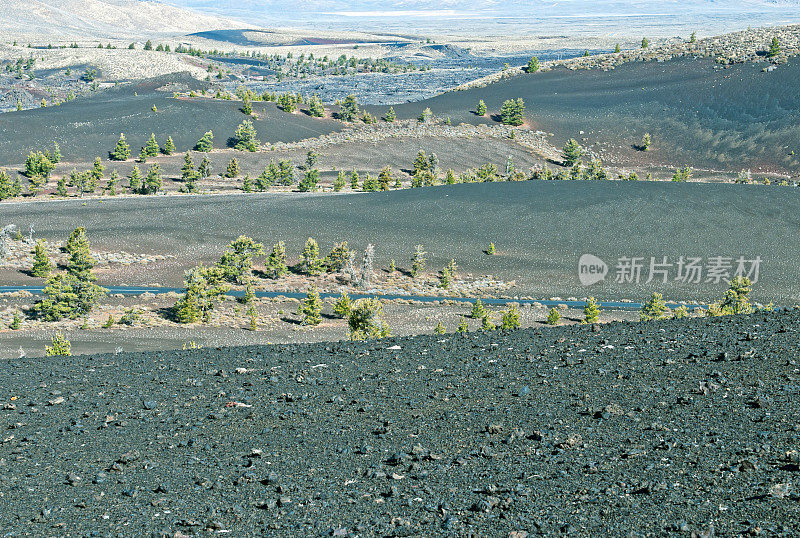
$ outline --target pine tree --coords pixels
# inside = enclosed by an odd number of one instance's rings
[[[777,37],[773,37],[766,57],[773,58],[777,56],[781,53],[780,43]]]
[[[350,185],[351,189],[355,191],[359,189],[359,180],[360,180],[358,172],[355,169],[351,172],[350,177]]]
[[[153,50],[153,48],[151,40],[147,40],[147,41],[144,46],[144,50],[149,51]]]
[[[243,180],[242,185],[242,191],[246,193],[250,193],[253,192],[253,182],[249,174],[246,174]]]
[[[333,190],[336,192],[340,192],[344,187],[346,183],[346,176],[344,171],[339,171],[337,177],[334,181],[333,186]]]
[[[169,136],[164,146],[163,151],[164,155],[172,155],[176,150],[176,148],[173,140],[171,136]]]
[[[341,120],[348,122],[352,122],[359,116],[359,109],[356,97],[352,94],[350,94],[341,102],[339,116]]]
[[[258,330],[258,321],[257,312],[254,305],[250,303],[249,309],[248,307],[247,313],[249,320],[249,330],[254,332]]]
[[[333,309],[334,314],[338,317],[343,319],[348,317],[350,313],[352,305],[352,302],[349,296],[346,292],[342,292],[341,296],[337,300],[334,304]]]
[[[386,114],[384,118],[387,122],[392,122],[396,121],[396,114],[393,108],[393,107],[390,106],[390,108]]]
[[[246,236],[242,235],[229,244],[222,256],[218,266],[222,269],[224,278],[232,282],[242,283],[249,279],[254,257],[264,255],[263,245]]]
[[[213,140],[214,136],[212,131],[208,131],[199,139],[195,146],[194,150],[200,152],[211,152],[213,149]]]
[[[301,271],[308,275],[317,275],[322,272],[323,266],[322,261],[319,255],[319,248],[317,243],[313,238],[309,237],[300,256],[300,261],[298,265]]]
[[[348,324],[350,332],[350,339],[356,341],[360,340],[385,338],[390,336],[390,330],[388,325],[383,319],[383,309],[380,300],[376,298],[366,298],[355,301],[352,306],[348,319]]]
[[[319,174],[318,169],[313,168],[306,171],[304,177],[298,185],[298,190],[302,192],[315,192],[318,190]]]
[[[445,184],[450,185],[452,185],[457,183],[457,179],[453,170],[452,169],[448,169],[446,173],[445,182]]]
[[[187,151],[184,157],[184,164],[181,169],[182,173],[182,181],[189,183],[197,179],[197,173],[190,153]]]
[[[43,176],[39,175],[35,175],[29,178],[29,189],[30,193],[34,196],[44,188],[46,184],[46,180]]]
[[[71,344],[69,340],[64,337],[61,331],[57,331],[51,341],[51,346],[45,346],[45,353],[47,357],[56,356],[71,356]]]
[[[488,313],[480,299],[477,299],[472,308],[470,315],[471,318],[476,319],[482,318],[486,317]]]
[[[549,325],[557,325],[561,318],[559,311],[554,306],[549,312],[546,322]]]
[[[273,279],[276,279],[288,273],[286,258],[285,245],[283,241],[280,241],[274,245],[265,263],[265,272],[267,276]]]
[[[141,174],[140,170],[138,166],[134,166],[129,177],[129,188],[131,193],[134,194],[141,192]]]
[[[281,160],[277,166],[277,183],[284,186],[291,186],[295,181],[295,168],[291,160]]]
[[[478,103],[476,110],[478,116],[485,116],[487,112],[487,107],[484,101],[485,100],[480,99]]]
[[[378,176],[378,186],[381,191],[388,191],[392,182],[392,175],[390,167],[386,165],[381,171]]]
[[[234,148],[241,151],[246,151],[255,152],[260,143],[257,138],[257,132],[251,120],[244,120],[237,128],[233,137]]]
[[[437,323],[433,330],[433,333],[439,335],[444,335],[446,332],[446,328],[442,322],[441,321],[437,321]]]
[[[46,250],[46,243],[42,238],[36,242],[34,249],[34,259],[31,274],[36,277],[43,278],[47,278],[50,274],[53,268],[53,264],[51,263]]]
[[[642,39],[641,48],[644,49],[649,48],[649,42],[647,38],[646,37]]]
[[[245,291],[243,298],[243,303],[249,305],[253,304],[256,297],[254,288],[253,283],[253,277],[248,277],[247,279]]]
[[[66,197],[68,194],[66,182],[66,178],[63,176],[58,179],[56,190],[56,194],[62,197]],[[0,200],[4,199],[3,198],[2,191],[2,186],[0,186]]]
[[[501,122],[506,125],[516,126],[523,125],[525,118],[524,114],[525,112],[525,108],[524,101],[520,98],[516,99],[506,100],[503,104],[501,110]]]
[[[310,98],[308,105],[309,114],[314,117],[323,117],[325,112],[321,101],[318,96],[315,95]]]
[[[15,310],[13,316],[12,321],[9,325],[10,330],[19,330],[21,325],[21,318],[19,310]]]
[[[50,159],[52,163],[56,164],[60,162],[62,157],[60,149],[60,145],[54,141],[53,144],[53,151],[47,153],[48,158]]]
[[[246,95],[245,94],[243,101],[243,107],[242,105],[241,110],[245,115],[249,116],[252,115],[253,112],[251,103],[250,98]]]
[[[298,313],[302,317],[301,324],[315,326],[320,324],[322,320],[321,316],[322,304],[318,290],[316,286],[312,286],[305,299],[301,301]]]
[[[117,193],[116,188],[119,182],[119,175],[116,170],[112,170],[106,188],[107,193],[111,196],[116,196]]]
[[[643,152],[644,151],[649,151],[652,142],[650,133],[645,133],[642,138],[641,144],[640,146]]]
[[[492,331],[496,329],[496,327],[493,323],[491,319],[491,315],[487,312],[481,319],[481,330],[486,331]]]
[[[535,56],[533,56],[529,61],[526,69],[528,73],[533,73],[539,70],[540,66],[539,59]]]
[[[493,242],[490,242],[489,246],[486,251],[487,255],[492,255],[496,254],[496,248]]]
[[[696,36],[696,32],[692,32],[691,36],[690,34],[690,38],[689,42],[692,43],[696,43],[697,39]]]
[[[583,154],[584,150],[575,139],[570,139],[566,144],[563,149],[562,157],[564,165],[568,167],[575,165]]]
[[[519,308],[514,304],[510,304],[507,309],[503,312],[501,320],[501,329],[506,330],[516,329],[520,327],[520,313]]]
[[[150,168],[147,173],[144,180],[143,191],[144,194],[156,194],[162,189],[163,183],[162,173],[158,164],[153,164]]]
[[[669,317],[669,309],[663,299],[662,294],[654,292],[649,300],[644,304],[640,314],[640,321],[644,321],[664,319]]]
[[[238,177],[240,172],[239,167],[238,160],[234,157],[229,161],[225,175],[226,178],[234,178]]]
[[[200,179],[204,179],[208,178],[211,174],[211,163],[205,154],[202,159],[200,165],[198,166],[197,173]]]
[[[620,45],[617,43],[615,46],[614,54],[615,53],[620,53],[621,51]]]
[[[457,328],[457,332],[461,334],[465,334],[469,331],[469,327],[465,317],[461,315],[459,324]]]
[[[422,243],[416,246],[414,255],[412,257],[411,277],[415,278],[421,274],[425,267],[426,260],[425,256],[427,253],[425,252]]]
[[[599,305],[594,297],[589,297],[586,302],[584,309],[584,313],[585,319],[582,323],[597,323],[599,319],[600,310]]]
[[[79,227],[74,230],[69,237],[65,247],[69,255],[66,269],[68,273],[80,280],[85,281],[92,281],[96,278],[91,272],[96,262],[90,251],[90,245],[84,227]]]
[[[364,181],[362,186],[362,190],[366,192],[376,192],[379,188],[379,184],[377,178],[368,173]]]
[[[186,290],[184,295],[180,297],[173,307],[174,319],[180,323],[191,323],[199,321],[208,322],[211,318],[211,313],[218,298],[228,290],[228,286],[223,283],[223,270],[219,267],[205,267],[201,265],[188,272],[184,283]]]
[[[144,152],[147,157],[157,157],[160,153],[160,148],[157,142],[154,134],[151,134],[151,136],[148,140],[144,148]]]

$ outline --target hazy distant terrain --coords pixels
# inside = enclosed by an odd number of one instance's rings
[[[477,28],[495,34],[511,34],[521,30],[536,34],[618,36],[635,32],[656,36],[669,37],[695,29],[705,33],[728,31],[759,25],[786,24],[800,20],[796,7],[800,5],[797,0],[709,1],[702,0],[654,2],[608,0],[524,1],[405,0],[401,2],[382,0],[365,0],[354,2],[343,0],[159,0],[172,5],[193,8],[207,13],[222,14],[262,25],[275,25],[281,22],[307,26],[378,30],[393,32],[407,31],[412,26],[416,32],[437,32],[449,34],[472,34]]]
[[[248,24],[213,15],[207,15],[157,2],[132,0],[4,0],[0,12],[0,30],[6,38],[28,35],[73,36],[77,39],[93,37],[113,37],[136,36],[148,34],[179,34],[214,29],[252,27]]]

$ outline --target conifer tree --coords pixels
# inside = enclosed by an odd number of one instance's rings
[[[56,356],[71,356],[71,344],[69,340],[64,337],[61,331],[57,331],[53,337],[50,346],[45,346],[45,353],[47,357]]]
[[[416,246],[414,255],[412,257],[411,277],[415,278],[421,274],[425,267],[426,259],[425,257],[426,253],[424,250],[422,243]]]
[[[438,320],[433,330],[433,333],[439,335],[444,335],[446,332],[446,328],[442,322]]]
[[[302,180],[298,185],[298,190],[302,192],[316,192],[318,189],[319,177],[319,173],[317,169],[313,168],[306,171]]]
[[[525,112],[525,106],[524,101],[520,98],[507,100],[503,104],[501,110],[501,122],[506,125],[516,126],[523,125],[525,118],[524,114]]]
[[[644,321],[664,319],[669,317],[669,309],[663,299],[662,294],[654,292],[649,300],[645,302],[640,313],[640,321]]]
[[[309,237],[300,256],[299,268],[304,273],[308,275],[317,275],[321,273],[323,268],[322,260],[319,255],[319,248],[317,243],[313,238]]]
[[[56,190],[56,194],[62,197],[66,197],[68,194],[66,182],[66,178],[63,176],[58,179]],[[0,200],[4,199],[3,198],[2,191],[2,186],[0,186]]]
[[[353,122],[358,116],[360,111],[358,105],[355,95],[350,94],[341,102],[339,116],[341,120],[348,122]]]
[[[141,190],[142,183],[140,170],[138,166],[134,166],[129,177],[129,188],[131,193],[134,194],[139,193]]]
[[[470,315],[470,317],[474,319],[478,319],[486,317],[488,313],[480,299],[477,299],[472,308]]]
[[[333,184],[333,190],[336,192],[340,192],[344,187],[346,183],[346,179],[345,172],[340,170]]]
[[[96,277],[91,272],[97,262],[90,251],[90,245],[84,227],[79,227],[74,230],[69,237],[66,244],[66,249],[69,255],[66,269],[69,274],[82,281],[94,281]]]
[[[643,152],[644,151],[649,151],[652,142],[650,133],[645,133],[642,138],[641,144],[640,146]]]
[[[277,166],[277,183],[284,186],[291,186],[295,181],[295,168],[291,160],[281,160]]]
[[[392,122],[396,121],[396,114],[393,108],[394,107],[390,107],[384,118],[387,122]]]
[[[366,298],[355,301],[351,307],[350,313],[348,317],[348,324],[350,331],[350,339],[355,340],[378,339],[390,336],[390,330],[388,325],[383,319],[383,309],[380,300],[376,298]]]
[[[223,271],[224,278],[232,282],[242,283],[249,278],[253,262],[253,257],[264,255],[263,245],[246,236],[241,235],[228,246],[222,256],[218,265]]]
[[[484,101],[485,100],[480,99],[478,103],[476,110],[478,116],[485,116],[487,112],[487,107]]]
[[[536,56],[532,56],[529,61],[526,70],[529,73],[533,73],[539,70],[540,66],[539,60]]]
[[[234,178],[238,177],[240,172],[239,167],[238,160],[234,157],[229,161],[225,175],[226,178]]]
[[[350,186],[352,190],[358,190],[359,188],[359,180],[360,180],[358,172],[355,169],[351,172],[350,177]]]
[[[219,267],[206,267],[202,265],[194,268],[186,274],[185,285],[186,290],[173,307],[173,315],[178,323],[193,323],[199,321],[208,322],[211,318],[211,313],[218,298],[228,290],[228,286],[223,283],[223,270]]]
[[[159,164],[155,164],[150,167],[144,179],[143,192],[145,194],[157,194],[162,188],[163,184],[163,180]]]
[[[773,37],[767,54],[768,58],[773,58],[777,56],[781,53],[780,43],[777,37]]]
[[[233,137],[234,148],[241,151],[246,151],[255,152],[260,143],[257,138],[257,132],[251,120],[244,120],[237,128]]]
[[[569,140],[564,147],[562,154],[563,164],[568,167],[575,165],[583,154],[584,150],[575,139],[569,139]]]
[[[204,155],[199,166],[198,165],[197,173],[200,179],[204,179],[208,178],[211,174],[211,163],[208,159],[206,155]]]
[[[348,317],[350,313],[352,305],[351,299],[346,292],[342,292],[341,296],[337,300],[334,304],[333,311],[336,316],[343,319]]]
[[[21,324],[21,318],[19,310],[15,310],[13,316],[12,321],[9,325],[10,330],[17,330],[20,328]]]
[[[641,48],[644,49],[649,48],[649,41],[646,37],[642,39]]]
[[[621,51],[621,49],[619,44],[618,42],[615,46],[614,54],[615,53],[620,53]]]
[[[172,155],[176,150],[176,148],[173,140],[171,136],[169,136],[164,146],[163,151],[164,155]]]
[[[469,330],[469,327],[465,317],[461,315],[459,324],[457,328],[457,332],[462,334],[466,334]]]
[[[520,313],[519,308],[514,304],[510,304],[507,308],[503,313],[501,319],[501,329],[506,330],[516,329],[520,327]]]
[[[151,136],[148,140],[144,148],[145,155],[148,157],[157,157],[160,153],[160,148],[157,142],[154,134],[151,134]]]
[[[599,317],[600,311],[598,303],[594,297],[589,297],[586,302],[584,309],[584,314],[585,318],[583,323],[597,323]]]
[[[117,193],[116,188],[119,182],[119,175],[116,170],[112,170],[107,185],[106,189],[107,193],[111,196],[116,196]]]
[[[214,136],[212,131],[208,131],[199,139],[195,146],[194,150],[199,152],[203,152],[207,153],[213,150],[213,140]]]
[[[53,265],[48,256],[46,248],[46,243],[42,238],[36,242],[34,249],[34,259],[31,274],[36,277],[43,278],[47,278],[50,274],[53,268]]]
[[[557,325],[561,318],[561,316],[557,308],[553,307],[549,312],[546,322],[549,325]]]
[[[286,256],[285,245],[283,241],[280,241],[274,245],[265,263],[265,272],[267,276],[273,279],[276,279],[288,273],[288,270],[286,262]]]
[[[386,166],[380,171],[378,178],[378,186],[381,191],[388,191],[392,182],[392,175],[390,167]]]
[[[251,103],[250,98],[246,95],[245,94],[243,101],[243,106],[242,104],[241,110],[244,114],[248,116],[252,115],[253,112]]]
[[[301,301],[298,313],[302,317],[301,324],[306,325],[315,326],[320,324],[322,320],[321,316],[322,304],[317,286],[312,286],[305,299]]]
[[[182,173],[182,181],[189,183],[197,179],[197,173],[190,152],[187,151],[184,157],[184,163],[181,169]]]
[[[309,114],[314,117],[324,117],[324,108],[321,101],[318,96],[314,95],[310,99],[308,105]]]
[[[364,181],[362,186],[362,190],[366,192],[376,192],[379,188],[379,184],[377,178],[368,173]]]

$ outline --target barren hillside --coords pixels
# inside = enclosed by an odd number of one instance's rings
[[[0,31],[8,38],[47,36],[84,38],[91,37],[119,37],[172,34],[181,34],[214,29],[253,28],[243,23],[150,1],[129,0],[4,0],[0,9]]]

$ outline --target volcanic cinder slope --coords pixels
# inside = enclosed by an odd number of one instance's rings
[[[6,361],[0,425],[5,433],[0,448],[0,529],[4,534],[63,535],[105,534],[170,535],[226,530],[236,535],[307,536],[507,535],[512,531],[551,535],[687,535],[691,532],[793,536],[800,533],[800,497],[797,490],[800,399],[797,362],[800,315],[790,312],[720,318],[407,338],[372,342],[256,347]]]
[[[679,257],[724,257],[763,258],[753,299],[787,306],[795,304],[800,291],[796,276],[800,249],[797,234],[782,232],[798,228],[798,199],[795,189],[780,187],[659,182],[610,182],[530,181],[522,182],[469,184],[348,195],[287,193],[208,196],[135,197],[120,199],[3,204],[3,221],[16,224],[25,231],[33,223],[38,238],[63,241],[75,227],[84,226],[94,246],[100,250],[174,254],[177,258],[164,265],[133,266],[115,274],[104,274],[101,283],[182,285],[183,271],[201,262],[215,264],[225,246],[242,233],[268,245],[284,239],[290,258],[298,255],[308,237],[313,236],[325,252],[336,242],[347,240],[355,250],[375,245],[376,267],[386,267],[392,258],[401,267],[407,267],[415,245],[422,243],[428,253],[428,267],[434,270],[455,259],[461,273],[486,274],[517,282],[512,293],[540,298],[593,295],[603,300],[622,299],[644,300],[657,290],[672,300],[717,301],[727,289],[725,282],[676,282],[677,266],[673,265],[666,284],[661,277],[647,283],[650,258],[677,264]],[[610,265],[606,280],[588,288],[580,285],[577,262],[582,254],[594,254]],[[645,265],[640,282],[615,282],[615,268],[620,257],[642,257]],[[2,274],[4,283],[41,283],[18,272]],[[482,253],[491,241],[497,245],[498,255],[488,257]]]
[[[794,90],[800,83],[800,60],[795,57],[771,72],[762,72],[763,64],[739,64],[723,70],[711,60],[684,58],[667,61],[625,64],[611,71],[594,70],[572,71],[561,69],[515,77],[480,88],[448,93],[422,102],[394,106],[400,118],[416,117],[427,106],[439,117],[450,117],[453,123],[487,121],[473,113],[480,98],[485,101],[491,114],[498,114],[504,99],[523,97],[531,127],[555,134],[552,143],[560,147],[572,136],[610,163],[631,166],[649,163],[671,167],[688,166],[737,172],[744,169],[778,171],[794,175],[800,167],[800,95]],[[652,151],[644,153],[634,147],[647,131],[653,136]]]

